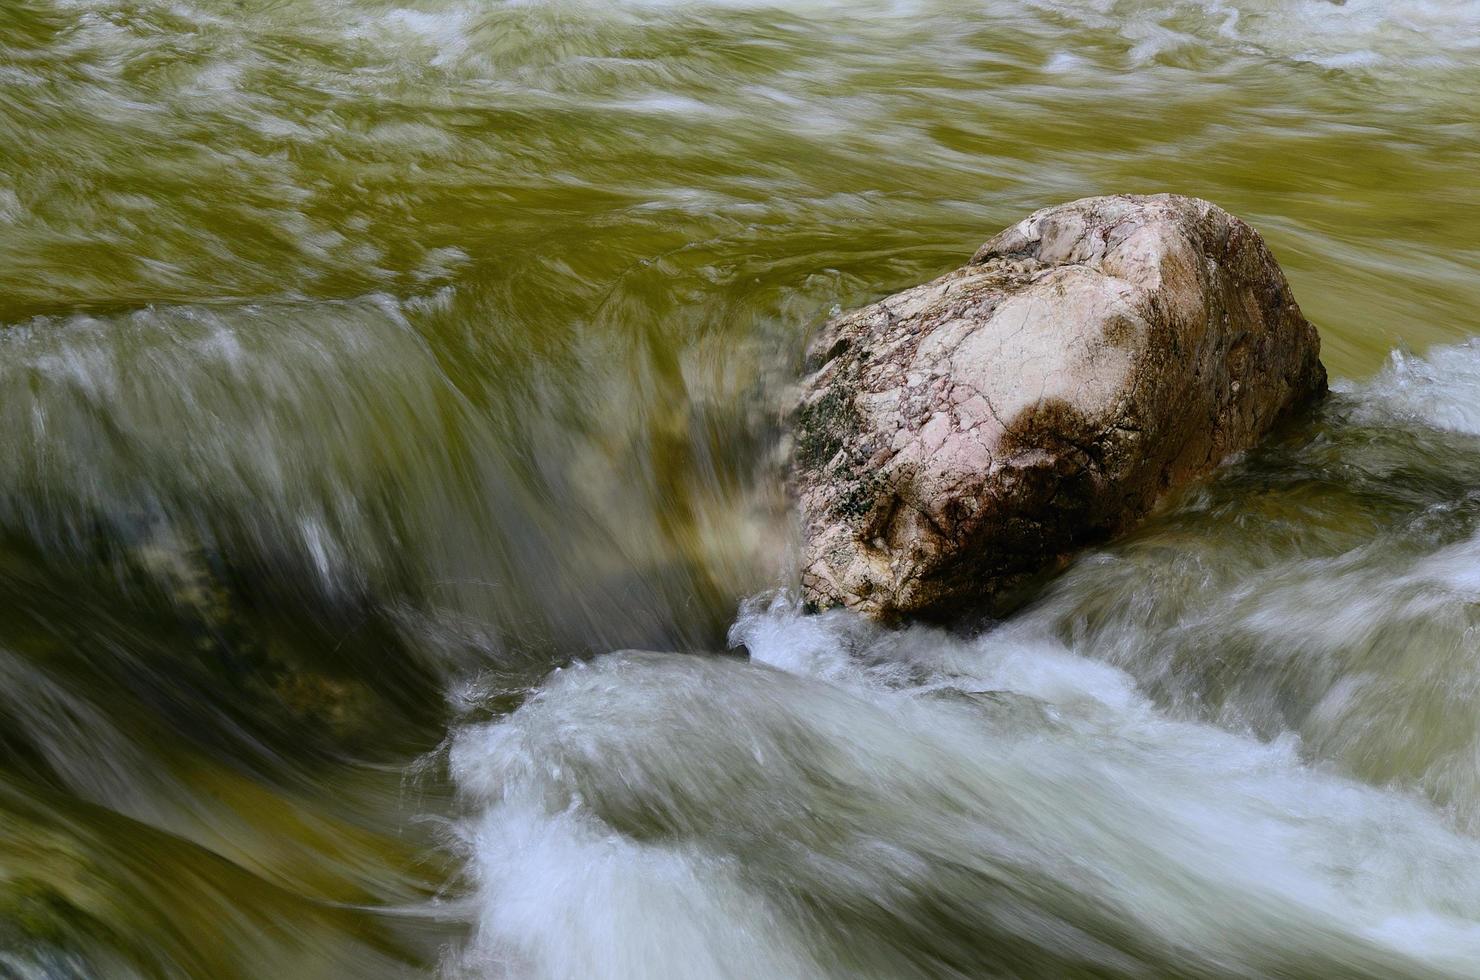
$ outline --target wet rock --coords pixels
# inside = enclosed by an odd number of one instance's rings
[[[988,241],[965,267],[828,322],[808,349],[809,371],[794,421],[792,481],[804,529],[803,594],[816,607],[846,606],[886,621],[904,615],[942,616],[1012,604],[1023,584],[1077,549],[1125,530],[1170,490],[1213,469],[1228,456],[1252,446],[1282,418],[1327,390],[1316,330],[1302,315],[1284,276],[1262,240],[1247,224],[1204,200],[1161,195],[1090,198],[1037,212]]]
[[[148,586],[130,594],[145,615],[150,641],[141,645],[151,659],[148,674],[166,685],[185,680],[196,686],[181,710],[206,710],[213,701],[264,740],[286,739],[301,749],[312,743],[323,748],[363,752],[399,738],[391,733],[417,731],[425,716],[441,710],[441,695],[435,675],[406,651],[395,625],[374,602],[358,595],[325,595],[312,578],[280,554],[253,554],[249,548],[232,547],[160,515],[143,515],[118,536],[118,578]]]

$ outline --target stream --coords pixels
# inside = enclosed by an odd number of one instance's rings
[[[0,4],[0,978],[357,978],[1471,978],[1480,974],[1480,1],[1435,0],[8,0]],[[884,630],[845,613],[805,614],[795,592],[797,546],[778,461],[806,337],[828,317],[959,266],[983,240],[1035,209],[1095,193],[1166,191],[1206,197],[1264,234],[1321,337],[1334,392],[1321,407],[1168,501],[1129,536],[1079,558],[1028,606],[1000,623]]]

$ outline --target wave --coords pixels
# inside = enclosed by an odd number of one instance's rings
[[[1310,425],[1229,468],[1122,544],[1083,558],[1031,608],[972,637],[919,626],[888,632],[842,612],[808,616],[785,593],[746,602],[730,636],[748,658],[621,652],[556,671],[510,716],[456,731],[448,763],[469,815],[457,826],[474,889],[473,940],[447,964],[448,973],[539,977],[710,976],[1467,976],[1480,952],[1480,888],[1464,870],[1480,858],[1472,768],[1480,738],[1472,723],[1480,676],[1473,612],[1480,512],[1455,486],[1480,473],[1480,440],[1454,434],[1448,395],[1480,374],[1480,345],[1406,356],[1368,383],[1346,386]]]

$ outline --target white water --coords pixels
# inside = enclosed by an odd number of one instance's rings
[[[1480,349],[1466,344],[1480,308],[1479,2],[1453,0],[16,0],[0,4],[0,555],[0,973],[236,978],[425,976],[448,944],[447,971],[508,976],[1408,976],[1473,974],[1480,789]],[[1319,418],[1177,501],[1134,536],[1077,563],[1032,606],[987,636],[887,633],[757,599],[733,626],[744,651],[718,656],[737,601],[786,583],[784,497],[771,460],[799,347],[821,318],[954,268],[988,236],[1036,207],[1095,193],[1167,190],[1210,198],[1259,227],[1286,269],[1334,375],[1352,377]],[[424,760],[447,737],[458,801]],[[449,821],[458,852],[450,862],[428,829]]]
[[[1076,609],[1133,561],[1137,543],[1084,559],[1034,608],[974,639],[920,627],[885,633],[840,613],[805,617],[785,595],[748,602],[731,633],[749,659],[620,652],[556,672],[507,719],[464,727],[451,743],[451,766],[470,814],[459,827],[476,890],[476,934],[451,971],[515,977],[985,976],[1474,976],[1480,953],[1480,841],[1471,834],[1480,662],[1467,609],[1476,601],[1480,535],[1443,544],[1411,524],[1394,531],[1415,554],[1396,575],[1367,556],[1382,540],[1331,554],[1249,554],[1223,543],[1235,573],[1185,601],[1155,594],[1155,580],[1117,594],[1126,609],[1075,643]],[[1452,405],[1480,394],[1480,348],[1469,345],[1399,358],[1369,384],[1345,386],[1324,435],[1293,453],[1301,461],[1319,457],[1322,440],[1404,424],[1410,442],[1430,428],[1459,428]],[[1356,777],[1350,741],[1418,756],[1420,779],[1375,784]],[[1459,760],[1418,743],[1418,709],[1434,711],[1436,686],[1464,738]],[[1281,699],[1277,682],[1297,684],[1316,706],[1302,725],[1251,724]],[[1192,633],[1195,649],[1177,656],[1181,696],[1147,694],[1167,684],[1167,650]],[[1407,629],[1413,644],[1381,643],[1387,664],[1354,664],[1378,632]],[[1222,666],[1232,691],[1223,705],[1201,703],[1194,688]],[[1218,645],[1233,638],[1256,651],[1240,665]]]

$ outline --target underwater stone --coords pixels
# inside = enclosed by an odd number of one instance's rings
[[[884,621],[906,616],[944,617],[982,609],[1000,612],[1019,598],[1023,586],[1076,550],[1129,528],[1171,490],[1208,473],[1228,456],[1254,446],[1277,422],[1327,390],[1317,331],[1305,320],[1275,259],[1251,226],[1207,201],[1169,195],[1088,198],[1037,212],[991,239],[959,270],[828,321],[808,347],[809,370],[793,420],[792,487],[803,519],[803,596],[815,607],[845,606]]]

